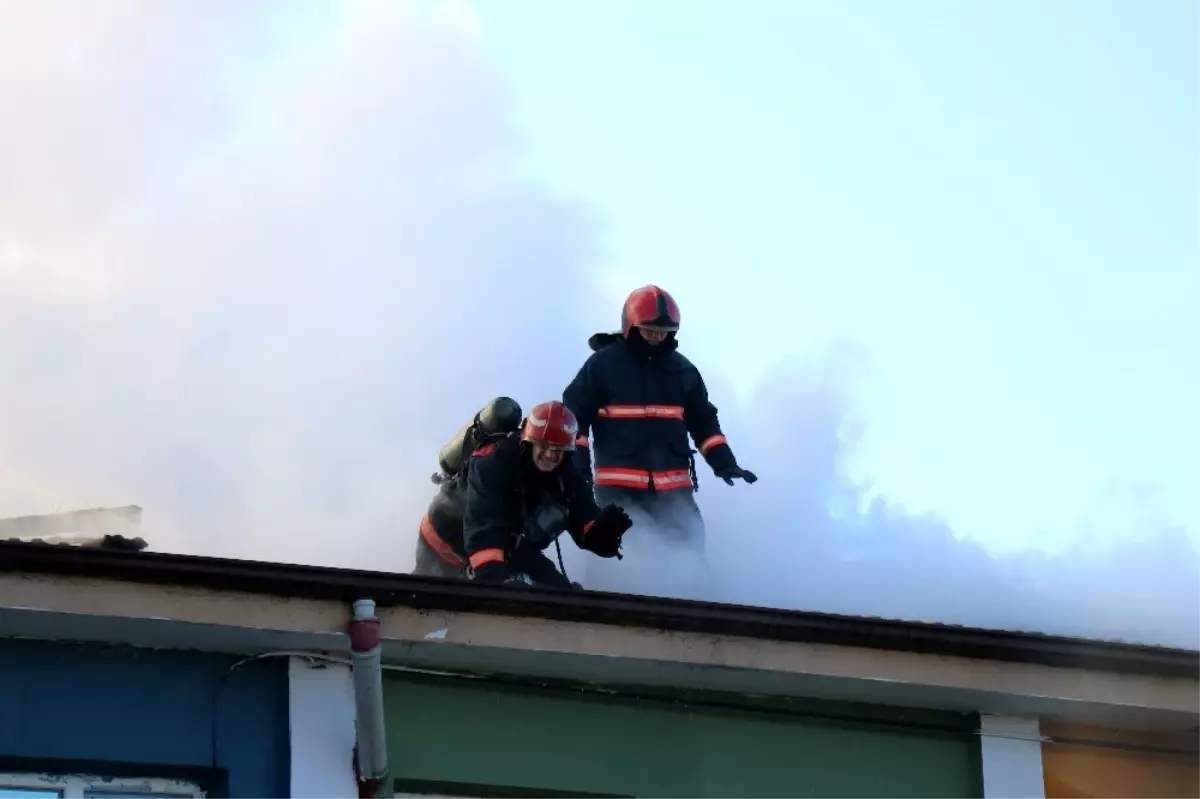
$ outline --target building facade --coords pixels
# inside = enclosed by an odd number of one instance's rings
[[[365,572],[0,542],[0,797],[124,795],[215,796],[813,796],[1084,797],[1197,796],[1200,653],[1011,633],[635,597],[524,591]]]
[[[289,689],[287,662],[262,660],[237,668],[239,656],[181,650],[156,650],[119,644],[0,639],[0,786],[50,796],[74,787],[89,790],[118,787],[128,791],[158,783],[160,792],[244,796],[287,796],[289,791],[288,713]],[[60,779],[72,775],[90,777],[71,786]]]
[[[592,795],[642,797],[834,796],[965,797],[982,796],[979,738],[972,733],[977,719],[968,714],[907,711],[824,702],[775,701],[756,705],[717,696],[693,696],[684,701],[670,693],[627,695],[565,687],[532,687],[457,678],[395,675],[385,681],[390,759],[399,791],[474,796],[509,789],[542,791],[546,796]]]

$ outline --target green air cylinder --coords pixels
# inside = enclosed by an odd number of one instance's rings
[[[446,476],[453,476],[460,471],[467,456],[490,437],[506,435],[519,427],[522,420],[522,411],[520,405],[513,399],[501,396],[491,400],[476,414],[472,421],[459,430],[445,445],[439,453],[439,465]]]

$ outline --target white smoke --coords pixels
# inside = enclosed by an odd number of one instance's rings
[[[10,0],[0,4],[0,115],[0,375],[0,516],[133,503],[142,505],[152,550],[407,571],[439,446],[489,397],[506,393],[526,405],[557,396],[587,354],[587,334],[612,327],[617,311],[603,296],[606,255],[599,215],[521,176],[521,150],[504,88],[479,47],[480,30],[470,13],[452,3],[357,1],[350,3],[112,0],[103,4]],[[717,374],[705,373],[741,462],[762,476],[757,485],[728,488],[699,465],[717,597],[730,601],[1198,646],[1200,557],[1184,533],[1138,510],[1123,529],[1056,555],[991,556],[934,519],[913,516],[846,477],[859,423],[842,347],[821,347],[820,359],[784,364],[756,390],[751,416]],[[681,593],[695,564],[635,555],[621,562],[642,593]],[[589,555],[566,552],[572,577]]]
[[[1200,641],[1200,555],[1188,530],[1155,517],[1150,507],[1136,505],[1137,487],[1114,486],[1097,500],[1109,529],[1098,518],[1081,520],[1080,529],[1058,553],[1031,551],[999,556],[958,535],[939,517],[910,514],[899,504],[845,478],[846,460],[863,430],[846,377],[853,365],[842,348],[824,352],[822,363],[798,362],[769,376],[756,394],[770,406],[756,430],[743,416],[727,424],[747,442],[739,456],[750,466],[763,462],[762,479],[744,492],[754,492],[753,502],[742,500],[711,478],[706,487],[713,524],[737,533],[719,537],[712,556],[716,562],[729,561],[722,587],[728,600],[762,604],[786,596],[791,606],[848,613],[1195,647]],[[767,421],[790,415],[802,421],[797,440],[806,442],[782,462],[771,443],[772,427]],[[997,489],[997,501],[1022,501]],[[1114,511],[1118,505],[1130,511],[1121,518]]]
[[[547,393],[573,365],[559,342],[589,327],[578,318],[597,244],[589,211],[518,178],[519,150],[505,114],[504,92],[479,54],[471,19],[453,5],[355,1],[322,18],[326,5],[115,1],[101,5],[22,1],[0,4],[0,44],[10,65],[0,80],[0,177],[0,314],[5,326],[0,368],[6,379],[0,439],[0,510],[14,514],[110,504],[141,503],[153,548],[242,557],[405,568],[440,443],[490,395]]]

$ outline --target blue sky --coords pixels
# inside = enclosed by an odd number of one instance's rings
[[[613,304],[633,286],[656,280],[675,292],[683,307],[685,350],[706,369],[726,373],[751,394],[755,378],[773,361],[834,337],[850,337],[867,348],[872,369],[860,392],[868,426],[861,474],[912,509],[942,512],[957,529],[996,548],[1059,544],[1113,486],[1152,483],[1161,491],[1156,508],[1197,532],[1200,476],[1200,196],[1199,8],[1192,2],[761,2],[506,1],[475,4],[486,45],[512,91],[533,174],[598,205],[607,219]]]

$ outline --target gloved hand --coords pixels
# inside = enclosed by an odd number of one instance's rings
[[[603,558],[620,557],[621,536],[632,526],[632,521],[626,512],[618,506],[610,504],[602,508],[599,514],[593,522],[584,537],[584,548]]]
[[[533,584],[529,577],[522,572],[511,569],[507,564],[493,562],[485,564],[478,569],[474,570],[471,579],[472,581],[492,585],[515,586],[528,586]]]
[[[492,561],[474,569],[470,579],[474,582],[488,584],[499,584],[507,582],[513,576],[511,571],[506,563]]]
[[[724,480],[729,485],[734,485],[734,478],[739,478],[743,480],[748,484],[752,484],[757,481],[757,476],[753,472],[740,468],[735,462],[714,471],[716,475]]]

